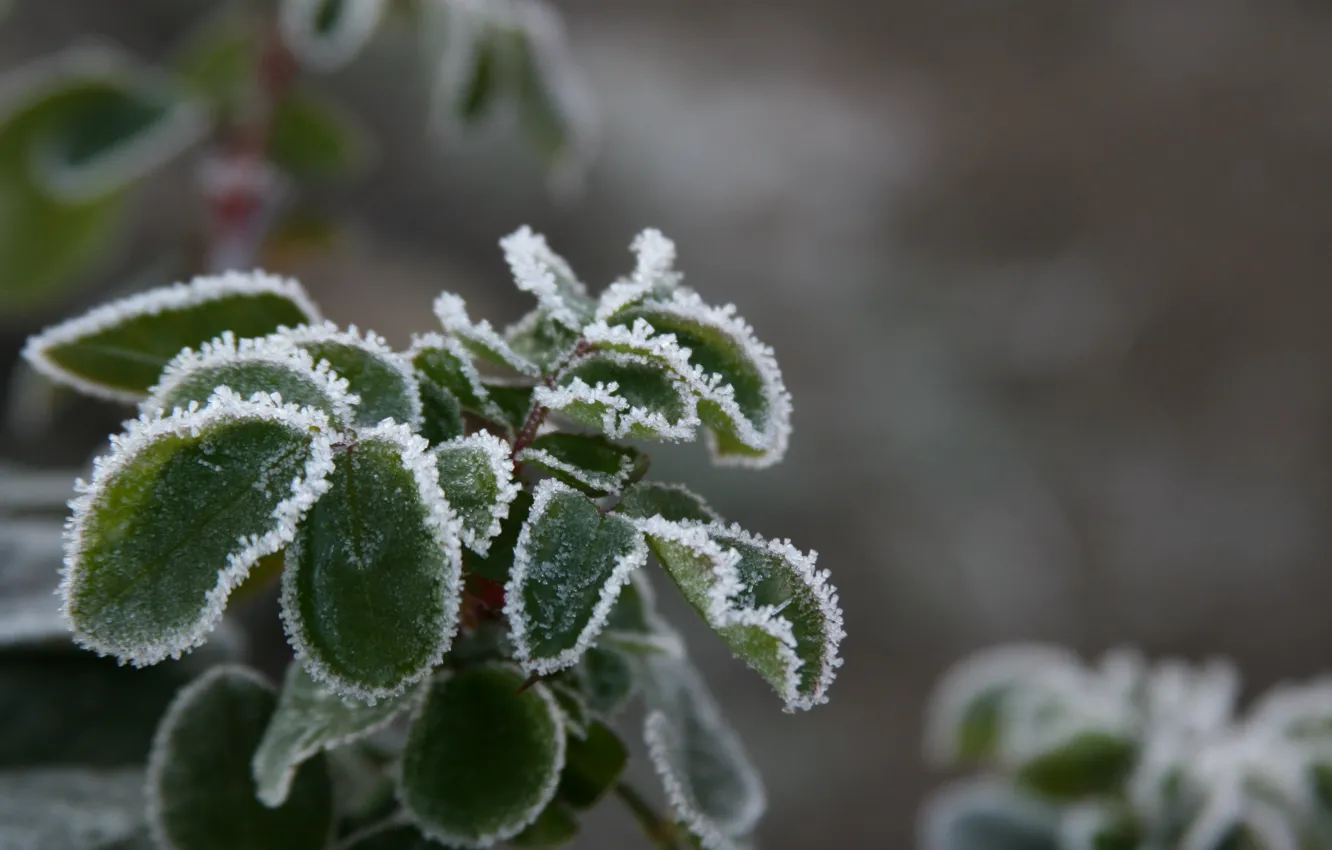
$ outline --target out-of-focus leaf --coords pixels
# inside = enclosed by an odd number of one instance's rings
[[[1090,731],[1075,736],[1060,746],[1021,765],[1017,774],[1017,782],[1044,796],[1054,799],[1076,799],[1090,794],[1111,793],[1120,788],[1134,765],[1137,750],[1134,742],[1120,736]]]
[[[584,654],[575,670],[581,692],[591,710],[604,717],[611,717],[620,710],[633,694],[636,688],[636,680],[633,661],[619,650],[597,646],[592,646]]]
[[[1054,807],[999,782],[986,780],[953,785],[936,794],[924,807],[919,830],[922,850],[1059,850],[1060,845],[1057,839],[1058,813]]]
[[[354,172],[364,167],[369,157],[369,135],[351,114],[337,105],[308,91],[297,89],[285,95],[275,109],[270,132],[268,154],[270,159],[281,168],[299,178],[337,177]]]
[[[316,71],[326,72],[337,70],[355,58],[373,34],[388,4],[385,0],[281,0],[279,17],[280,29],[285,42],[302,64]]]
[[[548,805],[533,823],[516,836],[508,840],[508,845],[516,847],[555,847],[571,841],[578,833],[579,825],[574,812],[557,799]]]
[[[583,739],[571,739],[568,743],[565,768],[562,774],[557,799],[581,811],[588,810],[595,806],[615,784],[623,771],[628,759],[627,747],[610,727],[599,721],[591,723]]]

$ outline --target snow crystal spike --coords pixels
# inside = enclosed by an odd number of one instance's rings
[[[538,366],[512,349],[507,341],[493,328],[488,320],[473,323],[469,317],[463,299],[451,292],[443,292],[434,300],[433,309],[446,334],[459,338],[474,356],[480,356],[530,377],[537,377],[542,373]]]
[[[573,331],[581,330],[591,315],[593,308],[585,287],[574,274],[567,261],[551,250],[544,236],[535,233],[526,225],[500,241],[506,259],[518,288],[535,296],[541,306],[553,320]]]

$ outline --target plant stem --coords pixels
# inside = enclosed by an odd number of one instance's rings
[[[626,782],[621,781],[614,787],[614,793],[622,801],[649,838],[661,850],[676,850],[680,845],[679,829],[675,823],[660,816],[651,805],[639,792]]]
[[[511,457],[515,458],[518,453],[535,439],[538,431],[550,412],[549,408],[534,403],[530,409],[522,427],[516,436],[511,452]],[[591,350],[591,345],[584,339],[580,337],[565,358],[541,378],[545,386],[553,388],[564,373],[578,358]]]

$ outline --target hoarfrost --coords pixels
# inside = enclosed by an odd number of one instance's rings
[[[487,319],[474,324],[468,316],[464,300],[455,294],[445,291],[434,300],[433,308],[446,334],[458,337],[473,354],[497,361],[520,373],[533,377],[541,375],[540,368],[513,350],[505,339],[493,328]]]
[[[445,497],[453,504],[459,517],[459,526],[462,544],[483,557],[488,554],[491,542],[500,532],[503,520],[507,519],[512,502],[522,488],[520,483],[513,480],[513,466],[508,443],[487,432],[479,432],[435,447],[431,452],[437,461],[450,454],[463,455],[488,474],[489,480],[473,480],[461,482],[463,492],[470,496],[484,496],[483,503],[472,510],[464,510],[461,501],[452,497],[441,481]]]
[[[330,31],[321,21],[329,0],[283,0],[278,21],[283,39],[304,65],[316,71],[327,72],[336,70],[351,61],[360,51],[373,34],[387,6],[387,0],[344,0],[334,5],[336,18]]]
[[[525,226],[501,240],[501,246],[518,288],[535,296],[550,318],[574,332],[580,331],[590,317],[586,288],[576,277],[567,261],[551,250],[545,238]]]

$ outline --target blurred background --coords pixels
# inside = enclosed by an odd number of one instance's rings
[[[542,231],[594,287],[629,270],[631,236],[653,225],[678,241],[685,278],[711,302],[733,301],[777,353],[795,401],[795,434],[786,464],[762,473],[711,469],[700,445],[654,451],[654,475],[683,479],[744,527],[817,550],[840,588],[847,619],[846,662],[828,705],[794,717],[702,627],[688,629],[691,646],[768,782],[771,810],[759,833],[764,848],[910,846],[917,803],[941,780],[921,764],[921,712],[932,681],[972,648],[1015,639],[1060,641],[1087,653],[1130,642],[1153,654],[1233,656],[1254,688],[1331,667],[1332,523],[1332,5],[1322,0],[797,0],[560,1],[571,45],[600,113],[601,142],[581,197],[552,196],[542,172],[504,132],[477,133],[444,146],[424,134],[425,78],[413,53],[415,34],[388,26],[349,69],[312,81],[363,116],[374,137],[374,159],[358,178],[303,186],[297,203],[334,215],[346,226],[328,254],[270,257],[277,270],[298,275],[330,319],[372,327],[400,345],[425,325],[436,292],[451,289],[500,326],[529,307],[511,287],[496,241],[525,222]],[[126,415],[124,407],[47,396],[17,356],[27,333],[162,274],[162,259],[203,220],[188,163],[155,177],[127,213],[112,253],[53,304],[0,317],[1,460],[81,465]],[[0,71],[95,34],[153,62],[166,56],[208,5],[194,0],[21,0],[0,26]],[[642,846],[629,818],[607,806],[586,829],[580,847]],[[676,621],[696,626],[694,615],[675,604]]]

